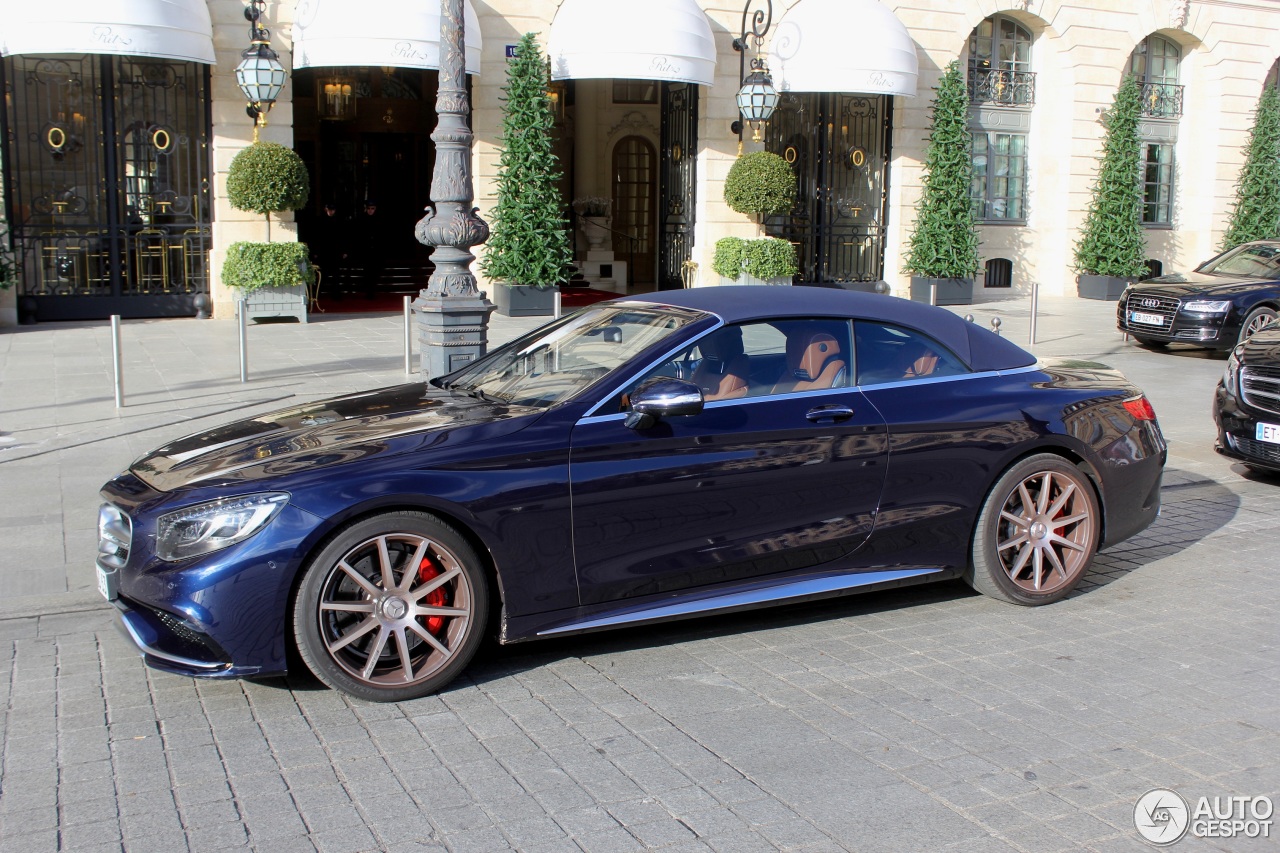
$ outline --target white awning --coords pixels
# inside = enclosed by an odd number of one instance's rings
[[[918,61],[914,43],[906,28],[893,12],[875,0],[799,0],[779,21],[771,34],[767,57],[777,90],[796,92],[840,92],[916,96]]]
[[[431,0],[299,0],[292,35],[294,68],[371,66],[440,69],[440,2]],[[465,67],[469,74],[478,75],[481,67],[482,37],[478,18],[470,1],[465,0],[464,12]]]
[[[709,21],[695,0],[564,0],[552,23],[547,48],[554,80],[599,78],[661,80],[712,85],[716,56],[716,49]]]
[[[205,0],[55,0],[51,2],[6,2],[0,25],[0,55],[31,54],[108,54],[155,57],[214,64],[215,58],[210,15]]]

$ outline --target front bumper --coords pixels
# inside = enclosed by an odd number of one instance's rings
[[[1219,349],[1229,349],[1236,344],[1241,328],[1240,318],[1236,317],[1234,310],[1223,314],[1191,314],[1180,309],[1171,317],[1171,321],[1160,325],[1137,322],[1131,319],[1132,311],[1127,308],[1127,299],[1122,298],[1117,305],[1117,328],[1121,331],[1142,339],[1165,342],[1185,343]]]
[[[1258,417],[1243,407],[1237,397],[1229,392],[1220,384],[1216,390],[1213,412],[1218,431],[1214,450],[1221,455],[1247,464],[1251,466],[1280,472],[1280,445],[1261,441],[1256,438],[1258,422],[1280,423],[1280,416]]]

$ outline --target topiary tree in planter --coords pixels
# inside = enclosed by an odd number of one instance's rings
[[[554,118],[548,94],[548,67],[533,33],[523,35],[509,64],[503,103],[502,147],[496,184],[497,204],[490,212],[491,232],[480,270],[497,285],[493,294],[498,312],[510,316],[551,314],[555,286],[568,281],[572,270],[573,252],[559,188],[560,166],[553,149]]]
[[[1088,210],[1079,241],[1075,244],[1075,267],[1078,273],[1078,295],[1084,298],[1114,300],[1119,298],[1127,284],[1146,274],[1146,244],[1141,222],[1142,196],[1141,174],[1142,154],[1138,125],[1141,117],[1141,89],[1135,77],[1126,75],[1102,121],[1105,129],[1102,152]]]
[[[1268,85],[1256,106],[1254,123],[1246,148],[1246,157],[1236,185],[1236,203],[1222,245],[1224,251],[1246,242],[1277,237],[1280,233],[1280,90]]]
[[[940,79],[932,109],[932,121],[922,179],[922,194],[906,260],[906,269],[912,273],[911,297],[919,301],[929,301],[936,284],[938,304],[966,304],[972,300],[973,277],[980,267],[978,253],[979,242],[971,197],[973,173],[967,87],[958,61],[951,61]]]
[[[788,285],[799,270],[795,246],[788,241],[776,238],[747,239],[727,237],[717,241],[712,265],[714,270],[726,279],[745,284],[769,284]]]
[[[761,151],[746,154],[738,158],[731,167],[724,186],[724,198],[729,207],[737,212],[757,216],[769,216],[787,213],[794,207],[797,195],[797,178],[791,164],[777,154]]]
[[[227,184],[228,198],[233,208],[261,214],[266,217],[268,242],[270,242],[270,213],[304,208],[309,198],[309,178],[305,164],[293,150],[272,142],[256,142],[242,150],[234,157],[229,169]]]

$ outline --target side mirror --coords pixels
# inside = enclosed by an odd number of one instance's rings
[[[691,382],[667,377],[657,377],[638,387],[631,395],[631,411],[624,422],[626,426],[633,429],[648,429],[664,418],[698,414],[703,410],[704,401],[701,389]]]

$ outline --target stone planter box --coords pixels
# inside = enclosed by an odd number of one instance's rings
[[[1082,274],[1077,277],[1077,294],[1081,298],[1110,301],[1118,301],[1126,286],[1131,283],[1132,279],[1109,276],[1103,276]]]
[[[554,312],[554,297],[557,291],[555,287],[540,289],[531,286],[496,283],[493,287],[491,294],[498,314],[513,317],[538,316],[552,316]]]
[[[736,280],[721,276],[720,282],[721,286],[788,286],[792,285],[792,277],[778,277],[766,279],[761,279],[743,272],[739,276]]]
[[[261,288],[250,291],[243,296],[248,318],[256,321],[292,317],[303,323],[308,323],[308,296],[305,284],[282,288]]]
[[[937,305],[967,305],[972,303],[973,295],[973,278],[932,278],[911,276],[910,295],[912,301],[928,304],[931,298],[931,285],[937,282]]]

